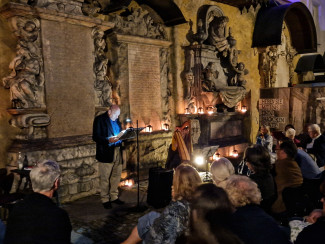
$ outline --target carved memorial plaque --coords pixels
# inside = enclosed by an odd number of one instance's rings
[[[90,134],[92,133],[92,127],[95,103],[94,100],[94,76],[93,71],[94,55],[93,40],[91,36],[91,29],[81,26],[43,20],[42,25],[45,29],[42,31],[45,74],[46,96],[48,114],[51,116],[51,123],[48,128],[48,133],[50,138]]]
[[[144,126],[149,124],[153,126],[153,130],[161,130],[161,116],[162,112],[161,103],[160,76],[159,47],[149,45],[129,44],[128,49],[129,79],[129,97],[131,116],[134,124],[137,119],[139,122],[139,126]]]

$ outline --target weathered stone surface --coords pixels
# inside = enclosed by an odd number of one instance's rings
[[[43,49],[45,73],[46,99],[48,112],[51,116],[51,124],[48,128],[48,134],[50,138],[78,135],[90,134],[92,131],[92,125],[95,109],[93,84],[94,78],[93,69],[94,57],[93,53],[94,49],[91,34],[91,29],[81,26],[73,25],[66,23],[58,23],[54,21],[42,20],[41,24],[44,31],[42,31]]]

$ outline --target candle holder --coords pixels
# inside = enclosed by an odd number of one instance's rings
[[[166,131],[169,131],[169,124],[165,123],[164,125],[163,123],[162,129]]]
[[[248,112],[247,111],[247,106],[242,106],[241,108],[241,112],[244,113]]]
[[[209,106],[207,109],[209,115],[213,114],[214,112],[214,110],[212,106]]]
[[[154,130],[153,129],[151,125],[147,125],[146,128],[146,130],[145,131],[150,133]]]
[[[220,159],[221,157],[220,152],[219,154],[218,152],[213,155],[213,160],[215,160],[215,161]]]
[[[238,151],[234,149],[232,153],[232,156],[236,158],[237,158],[239,154],[238,155]]]

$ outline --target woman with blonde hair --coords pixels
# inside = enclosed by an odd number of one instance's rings
[[[177,237],[179,237],[187,228],[189,220],[189,213],[190,209],[189,204],[196,187],[202,183],[201,179],[196,169],[189,165],[185,164],[181,164],[176,168],[173,180],[172,191],[172,201],[164,210],[161,214],[153,211],[143,216],[138,220],[138,224],[132,231],[129,237],[121,244],[126,244],[137,243],[141,241],[152,244],[158,243],[161,244],[171,244],[175,243]]]
[[[228,179],[231,175],[235,174],[235,170],[233,164],[226,158],[221,158],[218,160],[214,161],[211,165],[210,172],[212,176],[212,178],[214,182],[217,186],[223,182],[224,181]]]
[[[270,133],[270,127],[266,125],[262,125],[260,128],[259,133],[257,137],[257,139],[256,144],[264,146],[271,154],[272,152],[273,142],[273,138]]]

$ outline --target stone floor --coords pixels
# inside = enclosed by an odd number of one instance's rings
[[[68,212],[74,231],[72,237],[73,243],[80,244],[85,244],[96,243],[100,244],[113,243],[111,244],[120,243],[127,238],[133,228],[136,224],[139,217],[154,209],[151,206],[144,211],[138,212],[139,208],[133,208],[137,206],[137,187],[131,189],[127,188],[122,189],[120,199],[126,202],[121,206],[116,206],[109,210],[104,209],[100,201],[100,195],[95,195],[77,200],[71,203],[63,204],[62,207]],[[140,185],[140,198],[139,196],[140,207],[144,206],[146,202],[146,198],[147,182],[142,182]]]

